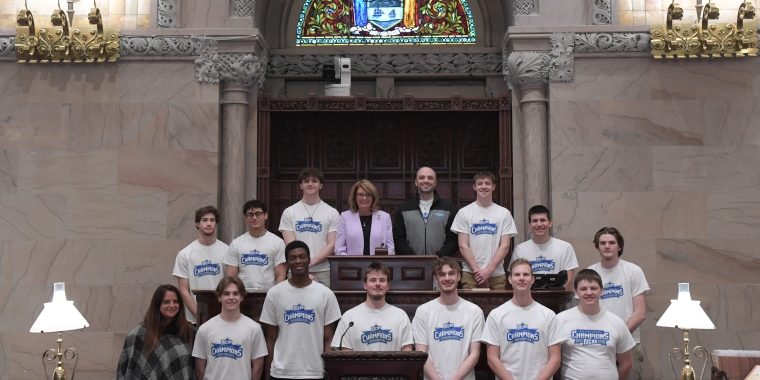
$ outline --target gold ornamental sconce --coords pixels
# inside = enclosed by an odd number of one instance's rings
[[[673,0],[667,11],[666,25],[652,25],[651,30],[651,52],[655,59],[690,58],[705,58],[758,56],[758,35],[755,27],[742,25],[744,20],[755,19],[755,7],[749,2],[743,2],[739,8],[736,23],[710,23],[709,20],[717,20],[719,16],[719,8],[708,1],[701,10],[698,4],[698,24],[673,24],[673,20],[681,20],[683,16],[683,9]]]
[[[25,9],[19,12],[17,19],[16,39],[15,43],[16,57],[19,63],[76,62],[74,63],[113,62],[119,57],[119,32],[112,30],[104,31],[102,17],[100,11],[95,4],[88,14],[89,30],[76,28],[70,30],[68,18],[64,11],[60,9],[60,2],[57,10],[53,12],[51,19],[53,27],[36,29],[32,12],[29,11],[25,0]]]

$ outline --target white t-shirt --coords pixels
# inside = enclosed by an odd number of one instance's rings
[[[480,341],[500,347],[500,361],[515,380],[535,380],[549,361],[548,350],[549,346],[561,343],[568,338],[560,335],[555,313],[535,301],[527,307],[521,307],[509,301],[490,312]]]
[[[199,327],[193,349],[192,356],[207,360],[204,380],[231,379],[251,379],[251,361],[267,355],[267,347],[260,325],[245,315],[241,315],[240,319],[232,323],[223,321],[219,314]]]
[[[483,311],[472,303],[461,298],[454,305],[442,305],[437,298],[419,306],[416,311],[412,324],[413,328],[414,342],[428,346],[428,355],[442,380],[449,380],[468,356],[471,343],[478,342],[481,336],[484,324],[484,318]],[[475,380],[474,369],[463,380]]]
[[[339,323],[330,346],[336,349],[340,346],[341,337],[346,331],[342,347],[351,349],[355,351],[400,351],[403,346],[413,344],[412,330],[408,315],[399,308],[386,303],[381,309],[370,309],[363,303],[345,312]],[[346,332],[350,322],[355,324]]]
[[[304,241],[310,249],[310,258],[315,257],[327,243],[327,235],[331,232],[337,232],[340,219],[339,213],[325,202],[321,201],[316,205],[309,206],[301,201],[289,207],[284,210],[281,219],[279,227],[279,231],[291,231],[295,233],[296,240]],[[330,270],[329,262],[326,261],[310,268],[310,272],[321,272]]]
[[[451,230],[457,233],[469,233],[469,245],[474,255],[476,262],[480,268],[485,268],[491,263],[498,248],[501,237],[505,235],[516,235],[517,231],[511,213],[505,208],[494,203],[486,208],[481,207],[474,202],[459,210],[452,225]],[[491,277],[501,276],[505,274],[503,265],[499,265],[492,273]],[[462,271],[470,273],[474,272],[464,261]]]
[[[244,282],[246,289],[261,289],[265,290],[271,288],[275,283],[275,277],[274,268],[279,265],[285,262],[284,249],[284,241],[273,233],[267,231],[260,237],[254,237],[247,232],[232,241],[227,252],[224,262],[226,265],[238,267],[239,270],[238,275]]]
[[[548,242],[541,244],[537,244],[531,240],[526,241],[516,246],[511,259],[513,261],[518,258],[524,258],[531,262],[533,273],[539,273],[556,274],[563,270],[570,270],[578,268],[578,264],[575,252],[571,244],[565,241],[551,237]]]
[[[557,319],[561,336],[565,339],[561,349],[562,353],[561,378],[565,380],[604,380],[617,379],[616,355],[630,350],[636,345],[624,322],[617,316],[602,309],[597,315],[588,315],[581,313],[577,306],[558,314]]]
[[[321,355],[324,349],[324,327],[340,319],[341,315],[337,300],[333,292],[328,288],[314,281],[308,286],[301,288],[294,287],[286,280],[269,289],[267,293],[260,318],[260,322],[278,327],[278,335],[275,343],[271,371],[271,376],[281,378],[304,379],[317,378],[322,379],[324,374],[324,367]]]
[[[192,294],[192,290],[214,290],[225,274],[225,269],[222,264],[228,248],[227,244],[217,239],[214,244],[207,246],[203,245],[196,239],[178,253],[173,271],[173,276],[188,279],[189,285],[193,299],[197,298]],[[196,320],[186,306],[185,314],[187,320],[191,323],[195,324]]]
[[[615,267],[608,270],[603,268],[600,263],[593,264],[588,268],[594,270],[601,276],[604,289],[600,301],[600,306],[604,309],[609,311],[620,317],[623,321],[627,321],[633,313],[633,297],[649,291],[649,287],[643,272],[639,266],[621,259]],[[640,343],[640,334],[639,327],[631,333],[636,343]]]
[[[423,221],[427,224],[430,209],[434,200],[435,199],[432,199],[428,200],[420,200],[419,202],[419,206],[423,217]]]

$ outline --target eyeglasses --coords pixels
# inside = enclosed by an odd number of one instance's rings
[[[359,198],[364,198],[369,199],[367,198],[372,198],[372,194],[362,193],[356,193],[356,197]]]
[[[249,219],[253,219],[254,217],[259,218],[261,217],[266,213],[262,212],[251,212],[253,213],[248,213],[244,216]]]

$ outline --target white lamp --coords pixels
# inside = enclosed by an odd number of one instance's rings
[[[690,364],[688,343],[689,343],[688,333],[690,329],[715,329],[715,326],[704,311],[700,306],[700,301],[691,300],[688,283],[679,283],[679,292],[677,300],[671,300],[671,304],[659,320],[656,325],[660,327],[670,327],[682,329],[684,332],[684,342],[685,346],[684,355],[684,367],[682,370],[682,380],[695,380],[695,375],[693,369]],[[700,349],[707,353],[703,347],[699,346],[695,348],[695,355],[697,355],[697,350]]]
[[[47,378],[47,368],[44,360],[53,361],[57,359],[57,366],[54,372],[52,379],[57,380],[66,380],[66,372],[62,365],[62,359],[70,360],[75,359],[75,361],[72,372],[72,380],[74,376],[78,359],[78,354],[76,350],[72,348],[62,351],[62,339],[61,332],[82,329],[89,326],[88,322],[74,306],[72,301],[67,301],[65,293],[65,284],[62,282],[54,284],[54,292],[52,301],[44,304],[44,309],[38,317],[29,331],[35,333],[54,332],[58,332],[58,349],[47,349],[43,354],[43,364]]]

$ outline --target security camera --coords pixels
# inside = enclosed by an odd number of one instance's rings
[[[322,77],[325,81],[325,96],[350,96],[351,80],[351,63],[350,58],[333,57],[333,65],[323,65]]]

